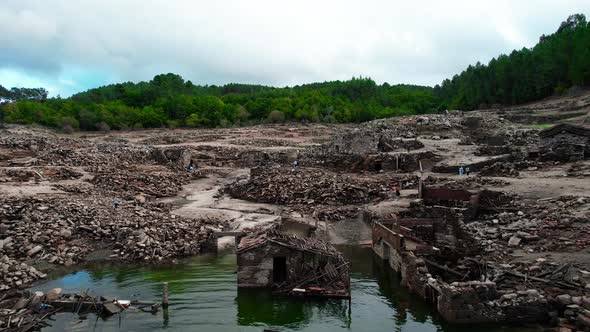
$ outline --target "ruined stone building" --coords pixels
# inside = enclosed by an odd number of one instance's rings
[[[270,288],[276,293],[292,295],[350,298],[349,290],[350,284],[348,269],[348,264],[340,252],[326,242],[316,238],[310,237],[305,238],[279,231],[278,229],[272,229],[250,235],[242,238],[237,249],[238,281],[238,287],[245,288]]]
[[[514,301],[501,294],[498,283],[490,281],[485,269],[473,257],[477,257],[481,249],[477,242],[470,233],[465,231],[463,221],[468,221],[476,214],[481,201],[488,201],[490,197],[464,190],[422,187],[420,191],[421,200],[415,202],[410,211],[402,212],[389,219],[384,219],[374,222],[372,229],[373,251],[401,276],[403,285],[411,291],[432,304],[448,322],[465,324],[499,322],[534,322],[546,320],[548,316],[547,301],[539,296],[530,296]]]
[[[572,161],[581,160],[590,157],[590,128],[585,126],[563,123],[541,131],[539,134],[541,138],[541,150],[545,158],[549,159],[565,161]]]

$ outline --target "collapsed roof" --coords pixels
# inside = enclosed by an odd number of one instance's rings
[[[326,242],[317,238],[309,237],[305,238],[281,232],[275,229],[263,231],[249,235],[241,239],[236,252],[238,253],[243,253],[270,243],[282,246],[293,250],[310,252],[325,256],[334,257],[344,261],[343,255],[332,246]]]

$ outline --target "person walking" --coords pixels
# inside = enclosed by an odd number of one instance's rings
[[[114,208],[117,209],[118,209],[120,202],[118,197],[116,195],[113,202],[114,204]]]

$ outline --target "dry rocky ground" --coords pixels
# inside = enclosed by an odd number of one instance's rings
[[[528,156],[527,152],[539,150],[538,130],[515,124],[492,112],[452,113],[387,119],[356,125],[284,125],[229,129],[191,130],[153,130],[65,135],[39,128],[15,126],[0,130],[0,293],[23,289],[36,280],[44,278],[52,266],[80,264],[92,252],[106,249],[105,259],[128,261],[158,262],[197,254],[205,251],[215,230],[238,227],[223,214],[208,214],[210,206],[200,207],[199,213],[182,213],[174,204],[192,184],[207,178],[218,179],[238,170],[245,174],[200,189],[193,196],[218,188],[209,198],[219,204],[232,199],[268,204],[278,209],[259,207],[254,212],[264,215],[294,216],[313,222],[318,220],[339,228],[363,229],[354,224],[386,217],[408,206],[409,202],[418,198],[418,186],[420,178],[427,186],[474,190],[488,189],[500,192],[506,197],[496,209],[489,209],[464,226],[482,249],[475,259],[500,265],[515,272],[556,280],[552,288],[539,285],[505,286],[504,294],[512,294],[530,287],[564,306],[558,322],[562,328],[584,328],[578,320],[590,319],[590,223],[590,161],[554,162]],[[460,165],[472,165],[472,175],[460,177],[455,172]],[[186,167],[192,159],[197,166],[196,172],[187,172]],[[574,290],[559,288],[559,280],[575,286]],[[395,185],[401,188],[402,197],[396,197],[391,189]],[[113,208],[115,196],[122,202],[118,209]]]

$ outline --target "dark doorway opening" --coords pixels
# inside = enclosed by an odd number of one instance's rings
[[[274,257],[273,260],[273,282],[277,283],[278,282],[283,282],[287,280],[287,274],[286,257]]]
[[[390,249],[391,250],[389,245],[383,241],[382,244],[383,256],[383,260],[389,260],[390,253]]]

